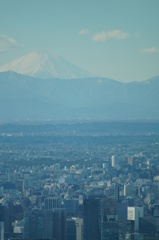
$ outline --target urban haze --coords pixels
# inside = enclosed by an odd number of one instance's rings
[[[159,58],[159,16],[158,12],[159,6],[158,0],[148,1],[109,0],[77,1],[70,0],[52,1],[37,0],[33,1],[0,1],[0,240],[159,240],[159,234]]]

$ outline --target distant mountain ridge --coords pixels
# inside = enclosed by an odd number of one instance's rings
[[[141,82],[122,83],[117,81],[105,78],[93,78],[71,79],[59,79],[55,78],[45,79],[36,78],[16,73],[11,71],[9,72],[4,72],[0,73],[0,121],[28,120],[26,119],[35,120],[47,120],[45,119],[60,120],[91,119],[92,120],[130,120],[153,119],[151,120],[159,119],[159,77],[157,77]]]
[[[0,67],[0,72],[11,71],[17,72],[17,73],[34,77],[43,78],[52,78],[69,79],[84,78],[93,76],[89,73],[74,65],[60,56],[56,54],[49,50],[44,50],[40,51],[34,51],[24,56],[14,60],[10,63]]]

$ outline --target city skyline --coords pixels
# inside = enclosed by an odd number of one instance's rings
[[[34,1],[32,2],[15,0],[14,2],[8,1],[0,1],[1,6],[0,11],[0,67],[9,62],[17,58],[36,50],[46,49],[50,49],[74,64],[87,71],[98,76],[106,77],[124,82],[137,81],[142,81],[155,76],[159,76],[158,62],[159,64],[159,43],[158,45],[159,35],[158,27],[159,19],[158,11],[159,3],[157,0],[149,1],[125,1],[97,1],[85,2],[83,1],[77,2],[70,0],[66,2],[62,1]]]

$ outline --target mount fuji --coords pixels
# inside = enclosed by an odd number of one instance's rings
[[[1,67],[0,68],[0,72],[12,71],[17,73],[34,77],[43,78],[51,78],[68,79],[72,79],[92,77],[92,75],[86,71],[81,69],[58,55],[49,50],[44,50],[42,51],[34,51],[22,57],[18,58],[7,64]]]
[[[144,119],[159,120],[159,109],[158,105],[159,99],[159,76],[140,82],[136,82],[124,83],[111,79],[92,76],[88,73],[84,71],[65,60],[61,57],[49,51],[41,51],[39,52],[33,52],[25,56],[15,60],[8,64],[0,68],[0,121],[24,121],[28,119],[36,121],[49,119],[54,120],[77,120],[81,119],[102,120],[139,120]]]

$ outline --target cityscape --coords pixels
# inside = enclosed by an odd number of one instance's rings
[[[159,240],[159,0],[79,0],[36,0],[32,1],[24,0],[0,0],[0,240]]]
[[[0,124],[0,134],[0,224],[1,239],[40,239],[73,240],[138,239],[158,239],[159,235],[159,156],[158,152],[159,146],[159,122],[92,122],[90,121],[86,122],[59,123],[45,122],[39,124],[27,123],[19,124],[15,123],[9,124]]]

